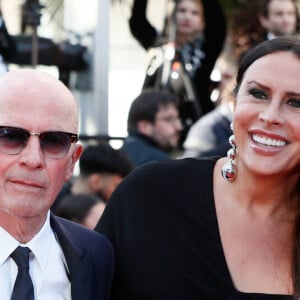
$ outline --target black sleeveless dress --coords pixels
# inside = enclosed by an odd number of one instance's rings
[[[113,300],[247,300],[279,300],[292,299],[291,296],[252,293],[245,293],[237,291],[231,278],[224,254],[220,237],[213,195],[213,169],[217,158],[201,159],[188,159],[148,163],[132,172],[119,186],[111,198],[96,230],[107,235],[112,242],[116,250],[116,269],[112,295]]]

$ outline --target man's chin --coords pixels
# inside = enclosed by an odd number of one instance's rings
[[[164,149],[165,151],[169,153],[173,152],[178,148],[176,143],[176,146],[172,145],[166,145]]]
[[[276,34],[277,37],[281,37],[294,35],[296,33],[293,31],[287,31],[283,32],[280,32]]]

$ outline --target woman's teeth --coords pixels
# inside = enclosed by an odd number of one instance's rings
[[[258,134],[253,134],[252,137],[254,141],[263,145],[273,147],[282,147],[286,145],[287,143],[286,141],[273,139],[257,135]]]

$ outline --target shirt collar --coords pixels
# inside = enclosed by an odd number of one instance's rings
[[[29,242],[25,244],[21,244],[23,246],[29,247],[41,268],[44,269],[47,263],[50,249],[51,237],[54,236],[50,226],[50,212],[48,212],[45,222],[42,227],[39,231]],[[0,226],[0,245],[1,243],[0,252],[0,266],[8,259],[10,255],[20,244],[18,241],[4,229]]]
[[[272,33],[268,32],[270,33],[267,33],[267,40],[271,40],[276,38],[276,36]]]
[[[51,246],[51,237],[53,233],[50,226],[50,212],[48,212],[46,220],[42,227],[36,235],[27,243],[24,245],[30,248],[41,268],[44,269],[46,266]]]
[[[0,226],[0,245],[1,243],[0,252],[0,267],[6,261],[12,252],[16,249],[19,244],[19,242],[15,239],[4,229]]]

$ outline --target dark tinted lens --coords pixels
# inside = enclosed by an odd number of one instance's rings
[[[25,147],[27,142],[30,135],[26,130],[20,128],[6,127],[0,127],[0,151],[5,153],[8,154],[17,154],[21,152],[24,148]]]
[[[41,134],[40,138],[41,142],[41,148],[44,154],[49,157],[54,158],[60,158],[64,157],[69,150],[71,142],[71,138],[69,134],[68,133],[60,132],[46,132]]]

